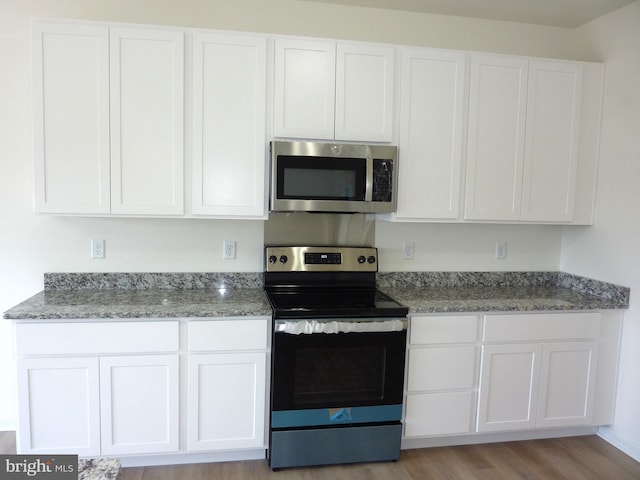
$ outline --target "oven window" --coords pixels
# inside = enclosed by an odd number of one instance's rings
[[[306,348],[297,350],[296,355],[294,381],[294,403],[299,406],[321,402],[333,403],[347,400],[359,402],[381,400],[384,395],[385,361],[385,348],[380,346],[363,347],[349,348]]]
[[[272,410],[289,410],[402,404],[406,331],[398,332],[382,332],[327,334],[304,334],[298,335],[279,333],[274,334],[272,380]]]

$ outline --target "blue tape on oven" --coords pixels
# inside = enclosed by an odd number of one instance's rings
[[[330,425],[340,423],[348,424],[353,423],[370,423],[396,421],[402,420],[402,405],[380,405],[378,406],[350,407],[331,409],[313,409],[293,410],[273,411],[271,415],[271,424],[272,428],[280,428],[325,425]]]

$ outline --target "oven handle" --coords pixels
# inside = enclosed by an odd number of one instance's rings
[[[395,319],[373,320],[360,321],[352,319],[318,320],[276,320],[274,327],[275,333],[300,334],[318,334],[353,333],[386,332],[403,331],[407,329],[408,323],[407,318],[393,318]]]

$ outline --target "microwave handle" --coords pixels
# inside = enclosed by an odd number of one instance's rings
[[[373,198],[373,178],[374,174],[373,169],[373,155],[370,148],[367,144],[365,147],[366,169],[366,179],[365,202],[371,202]]]

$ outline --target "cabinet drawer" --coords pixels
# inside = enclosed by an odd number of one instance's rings
[[[473,395],[471,391],[461,392],[422,394],[412,394],[407,396],[406,415],[404,422],[405,428],[405,437],[411,437],[470,433],[473,417],[473,411],[472,407]]]
[[[475,342],[477,338],[477,327],[478,317],[475,315],[463,315],[459,316],[452,315],[448,316],[415,316],[411,318],[410,343],[415,344],[459,343],[464,343]]]
[[[485,342],[550,340],[555,341],[570,339],[597,338],[600,333],[600,326],[601,314],[597,312],[587,312],[583,313],[556,313],[534,314],[492,315],[486,315],[483,336]]]
[[[224,351],[243,350],[264,349],[268,347],[268,319],[264,318],[249,319],[218,320],[208,321],[191,321],[188,326],[188,351]]]
[[[179,330],[177,321],[136,321],[134,322],[90,322],[46,323],[25,323],[16,325],[16,354],[21,355],[60,354],[98,354],[158,352],[179,351]]]
[[[476,354],[475,345],[440,348],[414,348],[409,351],[408,371],[407,390],[412,391],[440,390],[451,389],[469,389],[473,387],[475,374]]]

